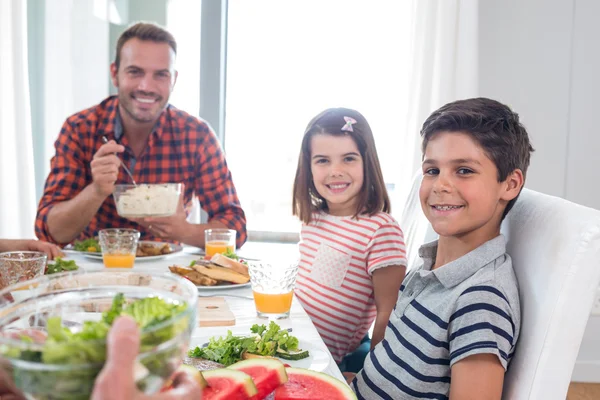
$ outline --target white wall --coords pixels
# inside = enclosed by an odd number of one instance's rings
[[[600,150],[600,141],[596,120],[600,114],[598,95],[600,91],[600,46],[600,24],[596,23],[600,11],[600,2],[592,0],[504,0],[502,1],[480,1],[480,57],[479,88],[482,96],[495,98],[510,105],[519,113],[530,134],[535,150],[526,184],[529,188],[561,197],[600,210],[600,187],[598,183],[596,159]],[[589,321],[572,380],[600,382],[600,317],[592,316]]]

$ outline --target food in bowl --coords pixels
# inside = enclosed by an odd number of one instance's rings
[[[96,376],[100,371],[106,358],[106,338],[113,322],[120,315],[128,315],[135,319],[141,329],[141,346],[135,375],[138,386],[145,393],[156,393],[181,363],[195,324],[197,293],[195,287],[189,282],[169,274],[121,270],[108,273],[104,271],[64,273],[44,277],[28,282],[29,290],[17,301],[3,301],[0,305],[0,352],[18,388],[31,399],[86,399],[90,396]],[[12,291],[12,286],[0,292],[0,298]]]
[[[166,184],[148,184],[128,185],[116,185],[113,194],[118,214],[125,218],[163,217],[175,214],[181,192],[181,184],[168,183]]]

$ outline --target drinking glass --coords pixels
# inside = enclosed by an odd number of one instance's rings
[[[298,271],[298,261],[284,265],[280,263],[272,262],[259,261],[249,263],[249,272],[254,299],[258,317],[270,319],[281,319],[289,317],[293,296],[293,291]]]
[[[236,249],[236,236],[237,232],[235,230],[225,229],[207,229],[205,232],[205,252],[207,257],[209,258],[218,253],[224,253],[228,251],[233,253]]]
[[[104,229],[99,231],[99,238],[100,246],[102,251],[103,261],[106,268],[131,268],[134,266],[138,242],[140,235],[139,231],[131,229]]]

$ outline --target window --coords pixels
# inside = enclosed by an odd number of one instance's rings
[[[227,157],[251,231],[298,232],[300,223],[292,215],[291,201],[293,181],[303,132],[310,119],[325,108],[342,106],[356,109],[365,115],[373,130],[384,175],[392,196],[401,153],[400,145],[405,124],[407,77],[410,64],[408,42],[410,24],[408,20],[410,2],[388,0],[366,1],[342,0],[302,0],[294,1],[262,0],[229,0],[227,46],[225,142]]]

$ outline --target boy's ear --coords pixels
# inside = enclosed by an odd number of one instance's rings
[[[517,197],[521,190],[523,186],[524,182],[524,177],[522,172],[520,169],[516,169],[511,173],[509,174],[504,182],[503,192],[501,195],[501,199],[508,201],[512,200]]]

